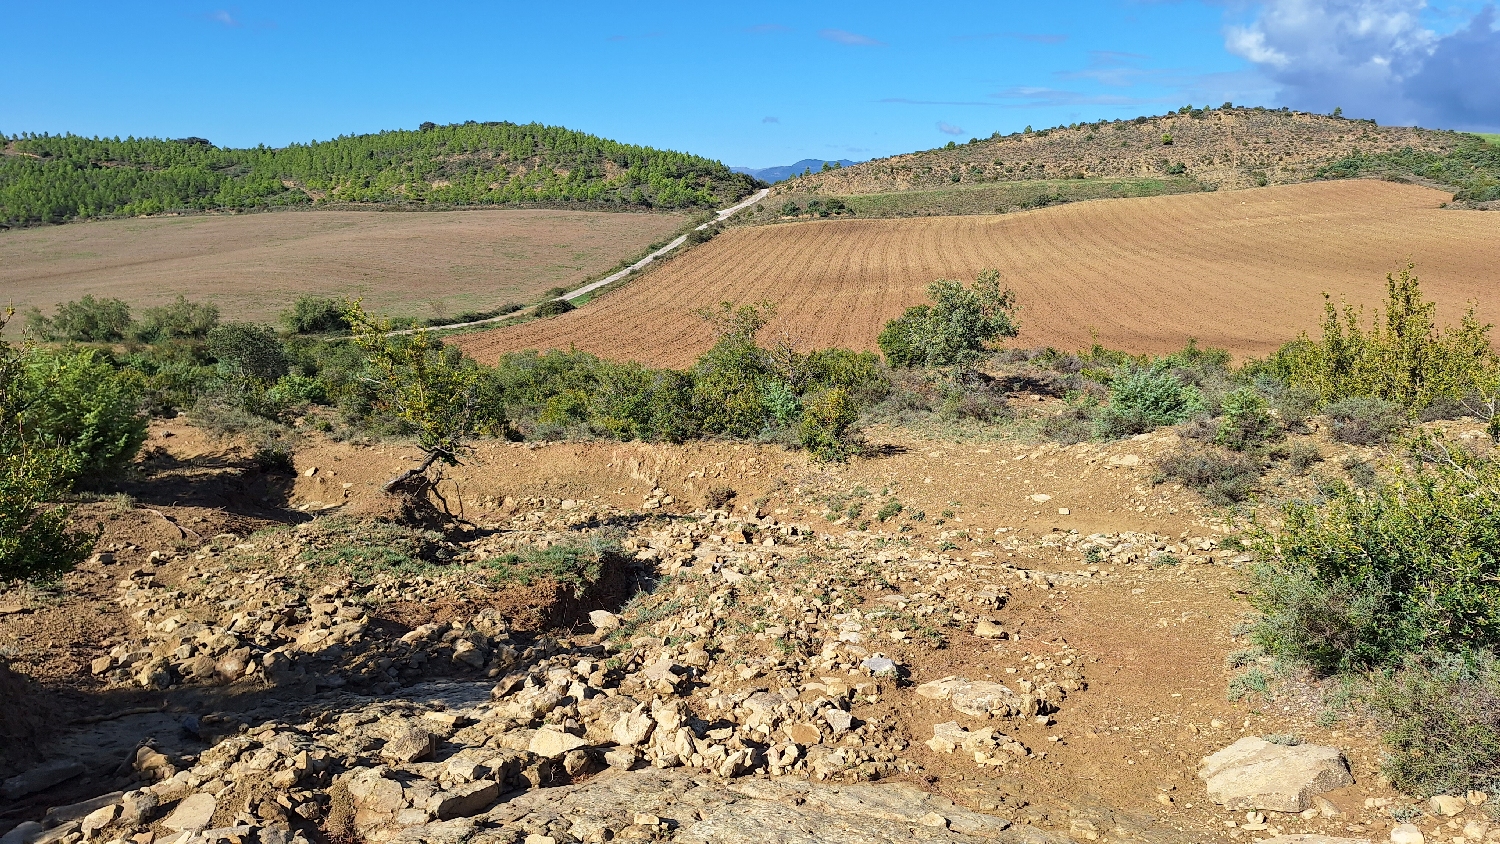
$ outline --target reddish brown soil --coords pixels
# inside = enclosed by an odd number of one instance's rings
[[[926,768],[924,783],[967,804],[998,803],[1022,793],[1031,806],[1014,807],[1017,818],[1044,811],[1056,819],[1091,800],[1192,832],[1185,840],[1222,840],[1223,820],[1236,815],[1211,806],[1193,773],[1198,759],[1243,735],[1292,734],[1338,746],[1349,754],[1358,784],[1330,796],[1348,815],[1329,822],[1278,821],[1295,831],[1357,831],[1381,839],[1393,820],[1361,809],[1364,798],[1393,795],[1376,774],[1378,738],[1358,720],[1319,727],[1316,694],[1292,678],[1271,699],[1226,700],[1226,655],[1245,646],[1231,634],[1248,610],[1235,569],[1205,564],[1100,566],[1105,572],[1085,579],[1060,580],[1056,589],[1014,588],[1011,602],[993,614],[1021,640],[996,643],[968,635],[967,628],[949,629],[949,647],[935,652],[892,642],[881,646],[910,668],[916,683],[953,673],[978,678],[1017,665],[1022,654],[1052,655],[1063,643],[1075,647],[1090,688],[1071,695],[1053,724],[1000,725],[1042,756],[1014,772],[984,773],[959,757],[930,753],[920,742],[951,712],[894,688],[880,704],[896,712],[911,743],[906,754]],[[900,536],[921,537],[913,551],[934,546],[948,536],[955,557],[984,549],[999,560],[1041,572],[1077,573],[1083,565],[1077,552],[1044,549],[1010,553],[986,539],[1019,535],[1024,541],[1061,528],[1080,532],[1137,530],[1164,536],[1210,536],[1225,530],[1217,512],[1173,484],[1154,485],[1152,461],[1180,441],[1171,430],[1107,445],[1069,447],[1014,441],[958,444],[885,428],[869,432],[879,454],[840,467],[814,463],[776,446],[695,443],[678,446],[639,443],[482,444],[454,471],[471,518],[527,508],[526,499],[589,499],[633,509],[658,489],[677,503],[641,515],[666,520],[700,507],[709,486],[736,490],[735,506],[836,535],[849,527],[823,517],[825,497],[861,488],[929,514]],[[245,460],[244,450],[204,435],[179,421],[155,422],[151,471],[127,485],[139,504],[131,510],[106,502],[89,505],[88,518],[104,518],[106,543],[117,550],[117,562],[84,566],[53,595],[19,590],[0,595],[0,605],[23,604],[24,612],[0,615],[0,642],[20,679],[0,675],[0,693],[23,699],[5,710],[0,733],[21,739],[9,752],[24,759],[43,710],[59,721],[162,700],[160,694],[123,692],[99,697],[87,666],[134,623],[112,601],[112,584],[153,552],[196,542],[173,523],[208,538],[222,529],[244,534],[257,527],[335,512],[379,497],[379,484],[412,463],[418,453],[408,445],[337,443],[310,437],[296,455],[296,479],[258,477]],[[204,488],[223,491],[220,509],[181,503],[201,501]],[[411,608],[414,622],[442,614],[442,607]],[[1139,456],[1138,466],[1110,468],[1108,457]],[[1319,439],[1331,466],[1345,448]],[[158,577],[171,581],[183,573],[163,566]]]
[[[364,298],[373,310],[426,318],[531,301],[553,286],[576,286],[682,227],[686,218],[676,214],[616,213],[518,209],[412,213],[323,211],[267,213],[237,216],[192,216],[88,222],[10,232],[0,236],[0,304],[49,309],[55,304],[88,294],[121,298],[135,306],[160,304],[179,294],[216,303],[226,318],[270,321],[301,294]]]
[[[1009,215],[816,222],[734,229],[631,282],[626,288],[558,317],[453,339],[483,362],[515,350],[577,347],[603,356],[679,367],[690,362],[713,342],[710,326],[693,313],[722,301],[775,303],[778,311],[764,337],[786,336],[801,349],[834,346],[872,350],[883,323],[924,298],[924,287],[935,278],[971,279],[983,268],[998,268],[1021,304],[1019,345],[1084,349],[1095,335],[1107,346],[1151,353],[1180,348],[1189,337],[1243,355],[1261,355],[1318,324],[1324,291],[1370,306],[1385,297],[1384,275],[1411,257],[1442,319],[1455,320],[1468,300],[1481,299],[1480,318],[1500,321],[1500,306],[1489,293],[1500,280],[1500,214],[1440,209],[1448,195],[1415,186],[1362,180],[1304,184],[1240,191],[1087,202]]]

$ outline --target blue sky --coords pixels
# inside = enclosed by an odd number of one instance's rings
[[[559,124],[620,140],[700,153],[735,165],[770,166],[808,157],[864,159],[1034,126],[1156,113],[1185,104],[1236,102],[1326,111],[1340,104],[1347,114],[1393,122],[1500,132],[1500,38],[1493,9],[1475,1],[1432,6],[1417,0],[1265,0],[1261,2],[957,2],[565,3],[209,2],[94,3],[0,1],[0,37],[9,70],[0,91],[0,131],[69,131],[92,135],[202,136],[220,145],[271,145],[436,122],[503,120]]]

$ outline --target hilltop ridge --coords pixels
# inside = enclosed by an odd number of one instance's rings
[[[1262,108],[1229,107],[1216,109],[1189,109],[1154,117],[1084,123],[950,144],[941,148],[902,154],[794,179],[777,187],[775,193],[804,192],[850,195],[930,190],[977,183],[1070,179],[1186,176],[1213,190],[1302,182],[1317,177],[1320,169],[1348,156],[1385,154],[1405,150],[1444,155],[1463,148],[1474,136],[1443,130],[1379,126],[1370,121]]]

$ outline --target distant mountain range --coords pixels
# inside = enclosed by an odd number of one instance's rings
[[[731,167],[732,172],[750,175],[755,178],[768,183],[775,183],[801,175],[804,171],[809,170],[814,173],[820,172],[825,163],[834,164],[845,167],[858,163],[850,160],[841,160],[829,162],[812,159],[804,159],[793,164],[763,168]]]

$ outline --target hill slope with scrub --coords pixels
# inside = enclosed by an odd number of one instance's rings
[[[1234,189],[1363,176],[1397,179],[1450,189],[1463,202],[1487,202],[1500,198],[1500,150],[1473,134],[1408,127],[1379,126],[1371,121],[1280,110],[1226,106],[1222,108],[1185,108],[1177,112],[1129,120],[1097,121],[976,139],[794,178],[775,187],[768,217],[805,216],[809,197],[867,197],[851,208],[860,216],[907,216],[940,213],[989,213],[1071,200],[1204,190]],[[931,195],[934,191],[952,194],[923,204],[903,194]],[[879,204],[868,197],[895,195]]]

